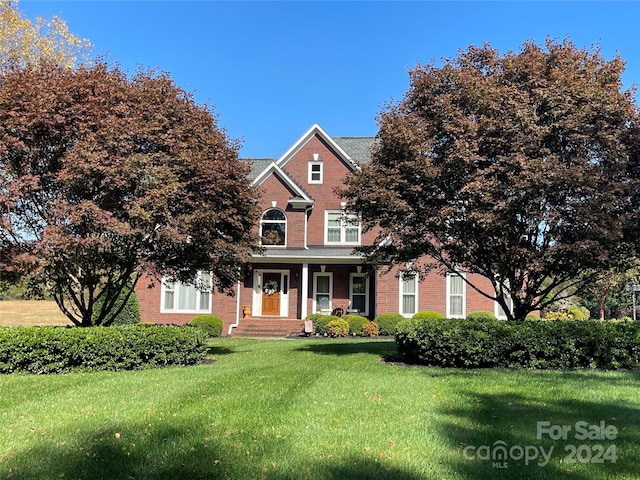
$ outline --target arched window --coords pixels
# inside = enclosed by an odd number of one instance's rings
[[[287,222],[285,213],[278,209],[274,208],[266,211],[262,216],[260,224],[261,229],[260,233],[262,246],[286,246],[286,234]]]

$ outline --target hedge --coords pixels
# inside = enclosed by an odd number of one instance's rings
[[[200,315],[196,315],[189,323],[190,325],[204,330],[206,334],[210,337],[220,337],[224,326],[223,321],[220,317],[214,315],[208,314],[202,314]]]
[[[535,320],[520,322],[508,322],[495,320],[431,319],[417,321],[413,320],[401,322],[397,328],[395,338],[401,358],[407,363],[446,367],[469,368],[491,368],[496,367],[513,368],[558,369],[594,368],[603,369],[637,369],[640,365],[640,327],[638,323],[626,321],[616,322],[582,321],[545,321]]]
[[[206,333],[199,329],[187,326],[135,325],[123,325],[124,326],[78,328],[50,327],[0,327],[0,373],[11,373],[16,372],[40,374],[106,370],[133,370],[163,367],[173,365],[191,365],[201,363],[207,354]]]

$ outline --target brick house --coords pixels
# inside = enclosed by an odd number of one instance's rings
[[[157,323],[186,323],[198,313],[214,313],[224,320],[223,335],[281,335],[302,330],[302,322],[309,314],[317,312],[330,313],[337,308],[358,313],[371,319],[382,313],[397,312],[409,317],[420,310],[434,310],[451,317],[462,317],[471,311],[486,310],[500,314],[497,304],[467,287],[460,276],[433,273],[419,283],[416,278],[402,278],[397,268],[389,272],[371,272],[353,250],[355,246],[371,243],[376,235],[371,232],[363,234],[356,216],[344,211],[345,203],[333,193],[348,174],[370,159],[370,149],[374,141],[372,137],[331,137],[318,125],[314,125],[278,159],[252,160],[251,180],[261,193],[260,207],[263,213],[259,226],[264,252],[253,256],[232,296],[208,291],[198,291],[195,287],[165,280],[152,288],[141,278],[137,290],[142,320]]]

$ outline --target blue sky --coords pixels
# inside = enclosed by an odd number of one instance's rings
[[[408,87],[408,70],[418,64],[455,56],[460,49],[489,42],[501,51],[516,50],[529,38],[541,44],[546,37],[569,38],[581,48],[598,43],[607,59],[618,53],[628,62],[624,85],[640,84],[640,2],[553,2],[415,1],[411,2],[211,1],[48,1],[22,0],[19,6],[28,18],[61,16],[75,35],[91,40],[95,52],[133,72],[140,66],[155,68],[169,73],[181,87],[195,94],[196,102],[211,104],[230,137],[242,139],[241,157],[280,157],[313,123],[318,123],[332,136],[374,136],[378,130],[375,118],[388,102],[400,100]]]

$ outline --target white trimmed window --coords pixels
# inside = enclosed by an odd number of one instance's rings
[[[344,245],[359,245],[361,231],[359,217],[355,214],[338,211],[325,211],[325,244]]]
[[[508,318],[507,315],[501,305],[496,301],[495,304],[495,314],[498,319],[505,320]],[[504,298],[508,307],[511,313],[513,310],[513,302],[512,298],[508,295],[505,295]]]
[[[211,278],[210,274],[201,272],[198,275],[194,284],[188,284],[176,281],[166,278],[162,280],[161,301],[161,313],[209,313],[211,310]]]
[[[401,274],[399,281],[400,283],[400,297],[399,312],[406,317],[412,317],[418,310],[418,275]]]
[[[447,274],[446,291],[446,299],[447,303],[446,308],[446,314],[447,318],[464,318],[466,314],[466,294],[465,281],[461,275],[455,273]]]
[[[332,301],[333,279],[332,273],[314,273],[313,311],[313,313],[322,313],[329,314],[332,309]]]
[[[368,316],[369,294],[369,277],[363,273],[352,273],[350,276],[350,309],[357,310],[359,315]]]
[[[315,161],[308,163],[308,184],[323,184],[323,163]]]
[[[260,232],[261,244],[264,246],[286,246],[286,242],[287,220],[284,212],[276,208],[272,208],[263,213],[260,224]]]

